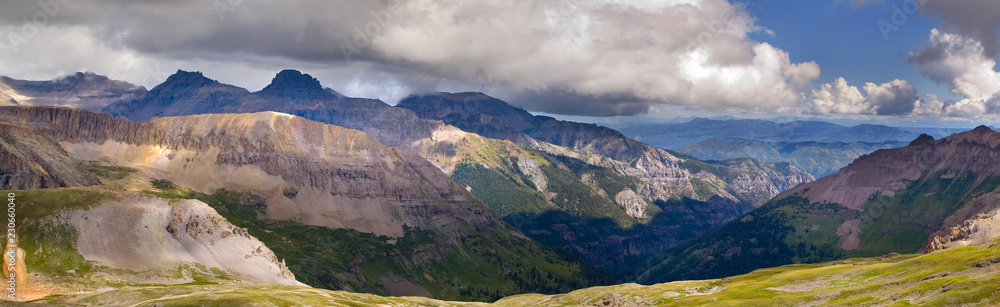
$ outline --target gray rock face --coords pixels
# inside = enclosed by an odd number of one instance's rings
[[[100,180],[92,174],[86,171],[80,162],[72,158],[56,143],[47,136],[35,130],[22,126],[0,123],[0,189],[16,189],[21,190],[51,188],[87,186],[100,184]]]
[[[87,72],[89,73],[78,73],[49,81],[31,81],[19,80],[6,77],[0,77],[0,105],[45,106],[60,106],[81,108],[96,112],[116,101],[124,99],[132,99],[146,94],[146,89],[123,81],[112,80],[107,77]]]

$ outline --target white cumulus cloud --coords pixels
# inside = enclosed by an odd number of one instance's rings
[[[822,85],[810,94],[805,105],[806,112],[820,114],[854,114],[877,115],[906,115],[912,113],[918,101],[915,88],[909,81],[897,79],[881,84],[877,84],[869,82],[863,86],[863,91],[857,87],[849,85],[845,78],[840,77],[832,83]]]
[[[942,101],[936,96],[930,95],[921,103],[927,106],[919,108],[926,114],[937,110],[941,116],[950,117],[980,118],[997,114],[1000,110],[1000,72],[993,70],[997,63],[994,59],[986,55],[985,48],[980,41],[958,34],[948,33],[935,29],[931,31],[928,45],[910,53],[909,62],[916,66],[922,74],[937,82],[950,85],[954,93],[964,96],[961,100]]]
[[[910,53],[909,62],[919,68],[920,72],[929,78],[937,82],[951,85],[954,92],[973,100],[981,100],[989,98],[1000,90],[1000,72],[995,71],[996,61],[992,58],[985,55],[983,45],[977,40],[960,35],[943,32],[937,29],[933,29],[930,34],[929,45]]]

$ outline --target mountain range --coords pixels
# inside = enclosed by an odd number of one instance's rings
[[[164,198],[199,201],[267,246],[288,265],[262,264],[313,286],[383,294],[478,300],[527,291],[555,292],[613,281],[604,272],[625,280],[644,270],[649,258],[702,232],[746,213],[780,191],[814,178],[792,166],[745,159],[709,163],[642,144],[604,127],[537,117],[480,93],[438,93],[412,96],[399,108],[376,100],[346,97],[323,87],[314,77],[287,69],[277,74],[271,84],[256,93],[212,80],[199,73],[180,71],[149,91],[125,95],[101,109],[119,118],[69,109],[11,107],[0,111],[0,121],[52,139],[45,150],[59,158],[29,160],[44,172],[18,171],[37,179],[55,175],[56,185],[7,185],[6,190],[83,186],[96,197],[107,194],[108,184],[132,207],[141,193],[159,198],[139,200],[146,208]],[[474,116],[482,109],[486,113],[506,112],[513,115],[476,130],[465,122],[444,119]],[[444,116],[421,111],[418,105],[438,98],[455,109]],[[452,276],[471,266],[482,267],[476,276]],[[103,257],[76,250],[83,259]],[[149,183],[120,187],[123,180]],[[324,247],[337,252],[309,252]],[[118,205],[108,200],[99,207]],[[428,270],[419,275],[412,268]]]
[[[872,143],[895,142],[907,142],[922,134],[928,134],[938,138],[963,131],[965,129],[941,128],[904,128],[865,124],[848,127],[820,121],[796,121],[781,123],[765,120],[747,119],[716,120],[701,118],[696,118],[687,122],[668,124],[622,124],[613,126],[623,133],[644,143],[663,148],[676,150],[688,145],[715,139],[724,141],[743,140],[770,142],[813,142],[828,143],[839,142],[848,143],[863,142]]]
[[[97,112],[107,105],[119,100],[138,97],[146,93],[146,89],[140,86],[134,85],[124,81],[112,80],[105,76],[82,72],[47,81],[31,81],[14,79],[4,76],[0,76],[0,105],[41,106],[60,106],[80,108]]]
[[[907,142],[886,141],[877,143],[861,142],[846,143],[842,142],[822,143],[813,141],[799,142],[768,142],[753,140],[731,140],[727,141],[716,139],[709,140],[685,146],[677,152],[691,155],[704,160],[724,160],[745,157],[750,157],[760,159],[766,162],[787,162],[814,175],[818,178],[830,175],[862,155],[881,149],[897,148],[905,146]]]
[[[199,73],[180,71],[138,98],[121,100],[105,107],[104,112],[140,121],[156,116],[173,116],[212,113],[282,112],[325,123],[361,130],[386,145],[399,147],[419,154],[464,186],[509,222],[534,239],[569,250],[611,273],[622,276],[636,273],[645,263],[645,259],[698,233],[740,216],[785,189],[815,178],[785,163],[773,164],[744,159],[711,164],[636,142],[614,130],[590,124],[573,123],[533,115],[495,98],[479,93],[438,93],[411,95],[394,107],[378,100],[345,97],[323,88],[317,79],[293,70],[285,70],[277,74],[270,85],[259,91],[253,92],[209,79]],[[509,192],[520,197],[505,197]]]
[[[907,146],[895,142],[914,131],[881,126],[845,127],[815,122],[780,124],[757,121],[704,122],[705,131],[742,130],[753,137],[709,141],[684,149],[695,155],[741,158],[706,160],[649,145],[611,128],[536,116],[483,93],[417,93],[392,106],[378,100],[343,96],[309,75],[285,69],[263,90],[254,92],[210,79],[200,73],[180,71],[150,90],[86,73],[50,81],[3,80],[11,106],[0,106],[0,189],[17,194],[23,248],[33,287],[27,293],[55,304],[202,304],[206,302],[343,305],[362,304],[475,305],[389,295],[490,302],[502,306],[580,304],[611,306],[670,304],[854,304],[860,302],[965,302],[980,299],[993,269],[996,229],[999,134],[985,127],[941,138],[916,134]],[[587,288],[634,280],[642,283],[730,277],[725,279],[675,282],[647,287],[632,284]],[[59,82],[76,77],[94,86],[66,87]],[[959,259],[948,265],[919,266],[951,257]],[[879,143],[854,143],[852,137],[887,140]],[[816,179],[802,168],[831,175]],[[887,297],[878,287],[906,294]],[[839,134],[847,140],[814,139]],[[713,134],[693,132],[689,140]]]
[[[90,167],[76,176],[101,176],[100,185],[64,190],[35,190],[15,193],[45,210],[22,212],[22,231],[33,243],[21,245],[32,257],[28,263],[34,270],[72,276],[80,280],[95,280],[103,273],[133,282],[157,280],[173,283],[231,275],[250,281],[268,281],[271,275],[284,276],[285,283],[298,284],[298,279],[312,286],[393,295],[420,295],[473,300],[526,291],[562,291],[612,280],[603,273],[567,254],[545,247],[523,236],[430,163],[414,154],[386,146],[360,131],[328,125],[280,113],[215,114],[159,118],[141,123],[76,109],[33,107],[2,107],[0,121],[30,129],[66,149],[66,155]],[[240,257],[247,253],[219,252],[217,244],[239,250],[245,246],[218,241],[238,235],[271,248],[251,248],[245,259],[262,254],[264,263],[239,264],[219,257]],[[475,274],[455,276],[469,267],[477,267]],[[61,207],[42,203],[42,199],[62,201]],[[242,272],[249,265],[272,269]],[[117,233],[115,239],[100,238],[100,233]],[[64,235],[62,226],[77,230]],[[168,272],[180,268],[181,277]],[[129,272],[146,272],[132,278]]]

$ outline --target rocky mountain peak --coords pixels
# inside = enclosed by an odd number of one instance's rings
[[[910,143],[909,142],[908,146],[917,146],[927,144],[932,144],[935,140],[933,137],[927,134],[921,134],[921,135]]]
[[[987,126],[983,125],[980,125],[972,130],[971,132],[979,134],[991,133],[994,132],[992,129]]]
[[[191,72],[179,70],[167,78],[167,80],[158,87],[166,85],[179,84],[183,84],[191,86],[204,85],[213,83],[217,83],[217,81],[210,79],[206,77],[200,72]]]
[[[111,80],[108,77],[91,72],[76,72],[76,73],[69,75],[53,80],[54,83],[73,83],[82,81],[89,82],[107,82]]]
[[[289,69],[279,72],[268,86],[261,90],[258,94],[268,96],[279,96],[295,98],[308,98],[313,99],[334,97],[334,95],[323,88],[320,82],[315,78],[308,74],[304,74],[296,70]]]

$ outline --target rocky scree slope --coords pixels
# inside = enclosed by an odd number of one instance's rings
[[[135,191],[127,191],[116,187],[100,185],[92,187],[1,191],[16,194],[18,247],[25,249],[28,284],[18,290],[19,299],[23,300],[51,294],[83,293],[130,286],[153,284],[162,287],[170,285],[230,281],[278,285],[303,286],[271,250],[244,228],[236,227],[203,202],[192,200],[163,199]],[[102,167],[101,178],[129,185],[143,178],[137,171],[116,167]]]

